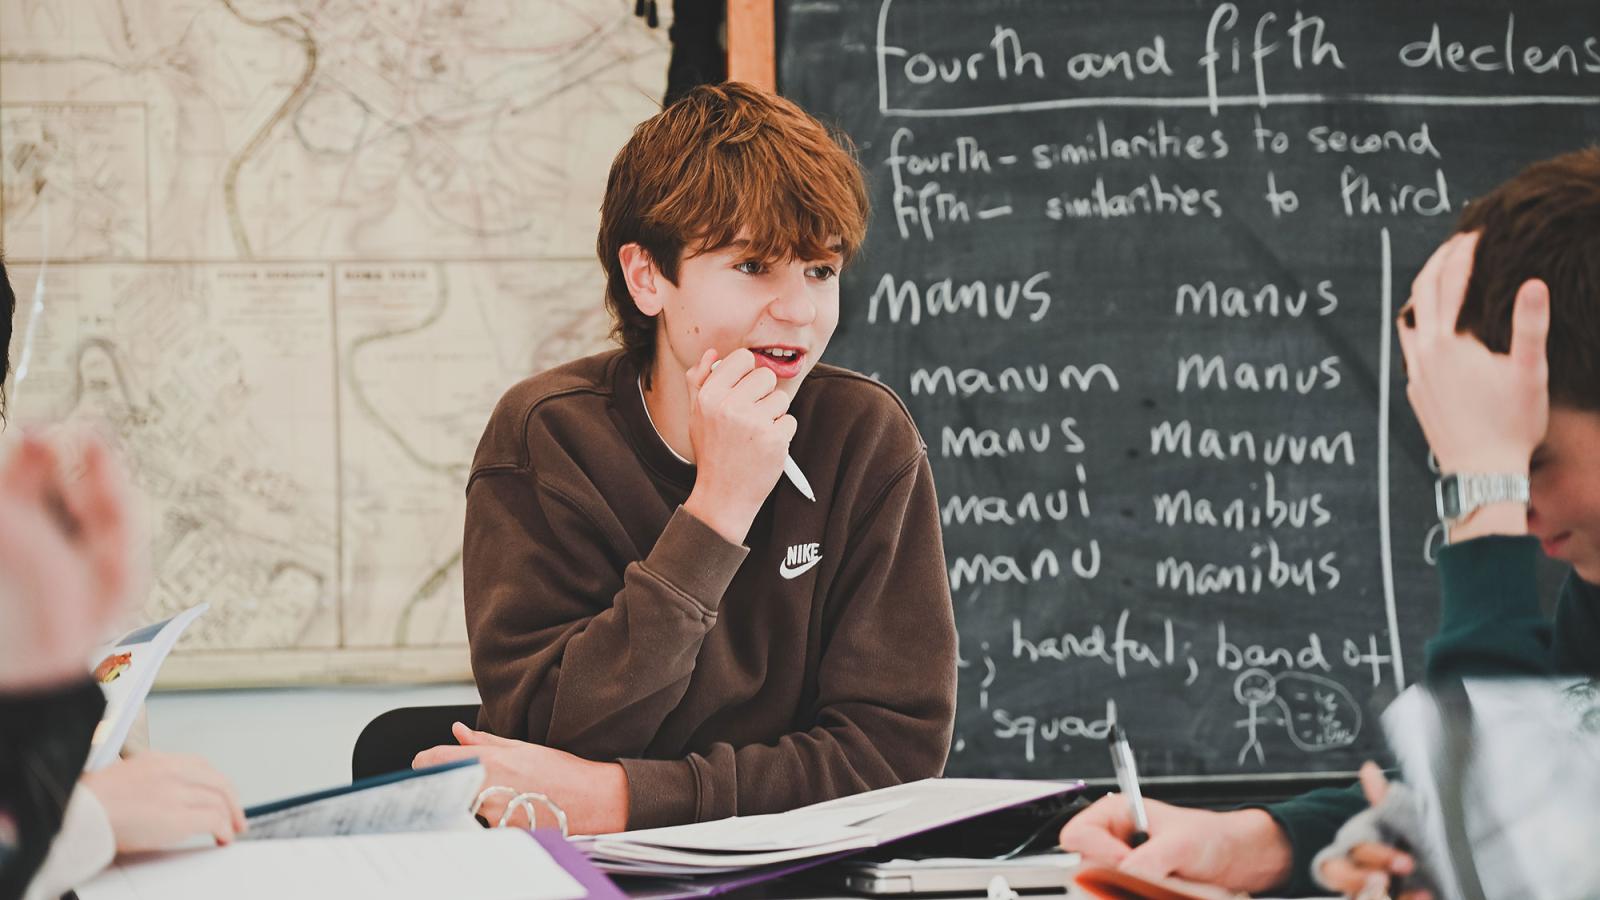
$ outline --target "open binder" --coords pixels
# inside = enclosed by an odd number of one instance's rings
[[[631,897],[665,900],[714,896],[800,872],[872,848],[877,848],[964,823],[981,830],[983,817],[1033,803],[1057,801],[1081,793],[1084,783],[973,779],[926,779],[829,801],[774,815],[739,817],[690,825],[595,836],[574,841],[599,869],[612,875]]]

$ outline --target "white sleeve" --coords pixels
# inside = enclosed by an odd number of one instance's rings
[[[94,793],[80,783],[74,789],[64,813],[62,826],[54,840],[43,864],[28,887],[24,900],[52,900],[87,881],[109,865],[115,856],[115,838],[106,811]]]

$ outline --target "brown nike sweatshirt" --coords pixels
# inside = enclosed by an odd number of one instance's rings
[[[942,773],[952,731],[956,677],[956,638],[932,477],[923,443],[905,408],[889,389],[856,373],[820,364],[804,381],[790,407],[800,426],[789,451],[817,493],[813,503],[782,478],[759,512],[743,547],[731,544],[680,507],[694,485],[695,469],[672,453],[648,420],[635,367],[617,350],[573,362],[527,379],[506,392],[485,428],[468,482],[464,554],[466,612],[474,672],[483,699],[482,728],[624,767],[630,785],[629,829],[772,812]]]

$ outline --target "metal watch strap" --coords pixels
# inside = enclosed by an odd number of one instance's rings
[[[1441,477],[1439,488],[1440,498],[1439,516],[1447,524],[1457,524],[1481,507],[1494,503],[1507,502],[1527,503],[1529,499],[1529,481],[1527,475],[1511,474],[1452,473]],[[1456,508],[1452,517],[1443,498],[1447,487],[1453,487],[1455,492]],[[1453,481],[1453,485],[1446,484]]]

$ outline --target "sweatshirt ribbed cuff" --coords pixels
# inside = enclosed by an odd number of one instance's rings
[[[623,766],[628,782],[629,802],[627,829],[632,830],[690,823],[696,821],[698,808],[698,777],[689,759],[663,760],[623,759],[618,761]]]
[[[648,571],[702,606],[708,612],[714,612],[748,552],[747,548],[730,542],[680,506],[671,518],[642,564]]]
[[[1538,539],[1529,536],[1487,536],[1443,547],[1438,557],[1442,591],[1440,633],[1447,632],[1457,627],[1515,616],[1541,616],[1537,586]]]
[[[1288,881],[1274,889],[1275,895],[1296,897],[1319,893],[1319,886],[1311,871],[1312,860],[1318,851],[1332,842],[1340,826],[1367,805],[1359,784],[1344,788],[1324,788],[1314,790],[1282,802],[1242,808],[1259,808],[1265,810],[1282,830],[1291,846],[1292,858],[1291,872]]]

